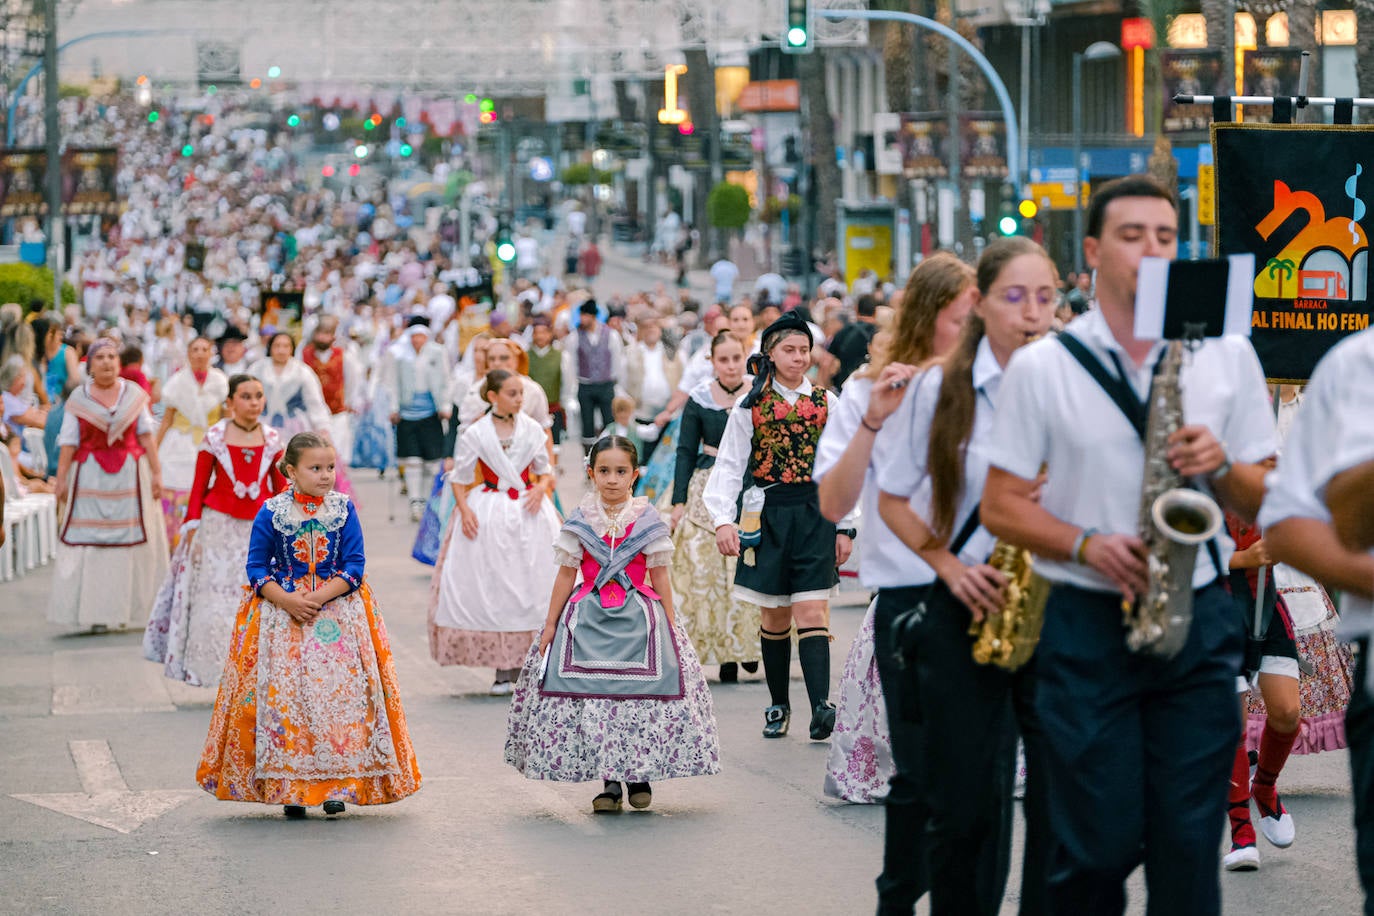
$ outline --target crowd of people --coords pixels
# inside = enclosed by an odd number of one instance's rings
[[[120,185],[129,206],[72,270],[80,301],[60,311],[0,307],[0,370],[6,444],[29,485],[58,493],[62,523],[49,620],[67,629],[145,628],[143,652],[173,679],[219,692],[196,780],[218,798],[281,804],[289,816],[399,800],[421,786],[348,474],[395,470],[417,527],[413,556],[434,567],[427,621],[433,662],[493,670],[492,695],[511,696],[505,760],[530,778],[599,783],[594,812],[649,807],[655,781],[719,772],[720,746],[707,671],[722,685],[763,670],[762,737],[789,736],[793,654],[803,674],[807,737],[830,743],[824,792],[886,809],[878,912],[908,914],[927,893],[933,913],[998,913],[1008,880],[1017,768],[1024,767],[1021,913],[1121,913],[1126,877],[1143,862],[1152,911],[1220,912],[1219,871],[1259,868],[1256,830],[1277,848],[1293,844],[1297,828],[1276,787],[1288,755],[1352,747],[1362,879],[1374,883],[1374,784],[1368,699],[1326,587],[1374,599],[1367,531],[1325,503],[1372,458],[1348,393],[1368,364],[1368,332],[1336,349],[1307,391],[1269,391],[1252,347],[1238,337],[1202,341],[1180,369],[1184,420],[1159,457],[1229,514],[1191,575],[1192,623],[1176,653],[1161,658],[1126,647],[1120,608],[1151,590],[1152,568],[1138,523],[1149,397],[1166,344],[1132,335],[1139,258],[1176,254],[1178,215],[1171,192],[1141,176],[1103,186],[1089,207],[1085,253],[1094,271],[1065,288],[1045,250],[1023,238],[995,241],[972,266],[944,252],[923,259],[904,285],[825,279],[813,299],[771,278],[743,291],[733,275],[707,303],[677,289],[601,298],[565,252],[595,250],[578,218],[492,304],[472,296],[466,257],[396,198],[311,185],[289,144],[223,111],[151,124],[126,105],[67,105],[72,129],[121,148]],[[1007,611],[1012,573],[989,560],[1004,543],[1031,552],[1044,625],[1029,660],[1012,669],[976,662],[969,630]],[[842,567],[853,566],[873,598],[832,697],[830,610]],[[1270,602],[1248,650],[1251,612],[1267,578]],[[557,482],[585,477],[579,504],[562,505]],[[1231,849],[1220,855],[1216,836],[1230,814]],[[188,139],[196,155],[172,155],[172,140]]]

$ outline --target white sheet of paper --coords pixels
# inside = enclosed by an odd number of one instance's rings
[[[1162,339],[1170,261],[1164,258],[1146,257],[1141,260],[1138,273],[1133,333],[1137,339],[1146,340]],[[1228,282],[1222,331],[1228,335],[1250,336],[1251,316],[1253,306],[1254,254],[1247,253],[1228,256]]]

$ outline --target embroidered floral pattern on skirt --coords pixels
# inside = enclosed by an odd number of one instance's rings
[[[871,604],[847,657],[839,689],[836,724],[832,737],[823,789],[826,795],[861,804],[880,802],[886,798],[893,769],[892,753],[885,706],[875,656],[875,609]]]

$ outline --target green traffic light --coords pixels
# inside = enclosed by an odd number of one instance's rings
[[[293,114],[288,117],[287,122],[288,126],[293,127],[297,127],[301,122],[301,118],[297,115]]]
[[[410,144],[406,143],[400,146],[399,150],[401,157],[408,157],[412,155],[413,151],[413,148]]]
[[[998,230],[1004,236],[1011,236],[1016,234],[1019,227],[1017,219],[1009,214],[1000,218],[998,224]]]
[[[193,155],[194,151],[194,146],[189,143],[184,145],[181,151],[181,155],[184,157],[189,157]]]
[[[157,110],[153,110],[148,113],[147,119],[149,123],[155,123],[159,120],[160,116],[159,112]]]
[[[374,129],[376,125],[371,119],[364,122],[364,130],[370,131]]]
[[[464,102],[467,104],[476,104],[478,101],[478,96],[474,93],[467,93],[464,98]]]
[[[276,79],[280,77],[281,73],[281,68],[277,66],[271,66],[268,70],[268,77],[272,79]]]
[[[407,123],[406,119],[402,116],[403,117],[397,117],[394,122],[398,128],[405,128]]]
[[[787,33],[787,41],[789,46],[794,48],[805,47],[807,43],[807,34],[806,30],[800,27],[791,27]]]
[[[494,111],[494,101],[488,97],[481,100],[480,109],[483,112],[490,112]]]
[[[361,144],[354,147],[354,154],[357,159],[365,159],[369,153],[368,146]]]

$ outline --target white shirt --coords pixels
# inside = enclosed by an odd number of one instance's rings
[[[1046,338],[1018,349],[1006,370],[998,397],[998,408],[987,459],[991,465],[1027,480],[1034,479],[1042,465],[1048,463],[1048,480],[1039,502],[1053,515],[1072,524],[1110,534],[1137,534],[1140,497],[1144,468],[1144,450],[1133,425],[1058,339]],[[1235,461],[1252,464],[1276,453],[1277,439],[1264,376],[1254,350],[1243,337],[1208,339],[1183,363],[1181,385],[1185,421],[1207,426],[1217,438],[1227,444]],[[1159,341],[1138,368],[1114,338],[1100,310],[1093,310],[1076,319],[1071,331],[1109,371],[1114,370],[1111,354],[1116,353],[1139,399],[1147,397],[1153,368],[1165,344]],[[1073,563],[1039,559],[1036,569],[1049,580],[1099,591],[1116,592],[1109,579],[1090,568]],[[1199,549],[1193,582],[1199,589],[1218,578],[1205,547]],[[1224,530],[1217,539],[1223,569],[1235,547]]]
[[[429,300],[426,310],[432,327],[436,329],[443,329],[456,309],[456,302],[453,297],[445,293],[435,295]]]
[[[754,431],[752,410],[740,408],[745,396],[741,396],[730,414],[718,451],[717,457],[703,492],[703,501],[715,527],[735,523],[737,516],[737,500],[743,488],[753,483],[744,480],[752,450],[752,440]],[[773,390],[793,406],[799,398],[811,395],[813,387],[808,379],[803,378],[801,385],[795,389],[788,389],[775,379],[771,383]],[[832,417],[838,406],[838,399],[833,392],[827,391],[828,415]],[[853,527],[853,515],[842,520],[838,528]]]
[[[911,380],[901,406],[886,422],[874,445],[875,487],[882,492],[907,498],[916,514],[929,524],[933,516],[933,488],[927,465],[930,429],[935,415],[943,380],[943,369],[937,364]],[[979,504],[988,469],[988,453],[1003,372],[984,337],[976,351],[972,372],[976,398],[974,424],[965,450],[963,490],[957,502],[953,526],[949,536],[951,542]],[[996,540],[981,524],[962,546],[958,556],[967,565],[986,563]],[[936,572],[917,557],[924,583],[934,580]]]
[[[713,368],[710,358],[710,345],[701,348],[689,357],[686,363],[682,377],[678,387],[679,391],[689,394],[704,381],[710,379],[713,375]]]
[[[669,358],[661,342],[652,346],[637,341],[635,345],[642,353],[643,375],[637,408],[637,416],[644,416],[661,410],[667,403],[672,393],[665,369],[665,361]]]
[[[860,541],[859,579],[865,588],[871,589],[926,585],[934,580],[935,572],[896,537],[881,519],[878,510],[878,490],[875,480],[875,465],[872,457],[867,468],[859,503],[859,514],[863,520]],[[828,419],[819,444],[813,477],[818,483],[835,467],[858,430],[869,403],[873,382],[873,378],[859,378],[847,383],[840,396],[838,405]]]
[[[709,272],[715,284],[715,292],[717,300],[729,300],[733,292],[733,286],[740,273],[739,268],[732,262],[727,259],[720,259],[710,267]]]
[[[1302,407],[1294,419],[1276,470],[1267,476],[1267,492],[1257,522],[1266,529],[1286,519],[1300,517],[1331,524],[1332,517],[1325,503],[1325,490],[1334,476],[1374,457],[1374,415],[1368,410],[1367,395],[1374,383],[1374,328],[1348,337],[1333,348],[1319,362],[1303,395]],[[1366,600],[1347,594],[1342,597],[1342,636],[1348,638],[1368,632],[1374,623],[1374,608]]]

